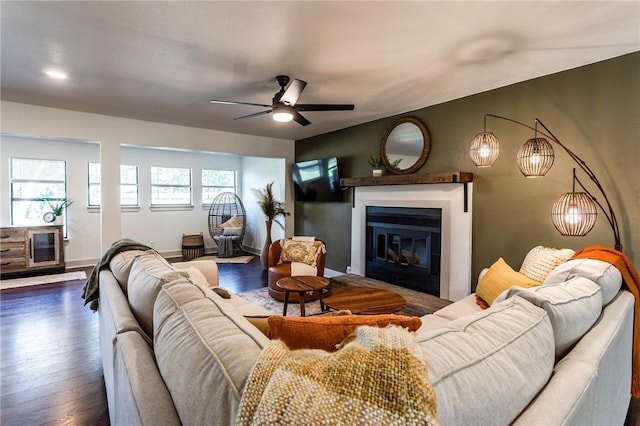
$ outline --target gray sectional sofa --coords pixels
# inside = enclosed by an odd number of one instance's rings
[[[572,260],[555,269],[539,289],[512,289],[488,309],[480,309],[472,295],[422,319],[423,325],[415,336],[428,364],[429,376],[437,395],[438,418],[442,425],[623,425],[630,398],[633,306],[633,295],[621,288],[622,278],[611,264],[594,260]],[[242,395],[251,370],[269,339],[246,318],[270,313],[235,296],[225,300],[211,288],[218,285],[217,269],[212,262],[171,265],[155,252],[134,250],[118,253],[100,273],[99,302],[100,342],[111,424],[116,425],[234,425]]]

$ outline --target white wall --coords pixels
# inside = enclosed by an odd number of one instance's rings
[[[143,147],[174,148],[209,153],[226,153],[263,159],[278,158],[284,165],[294,162],[294,141],[239,134],[136,120],[1,101],[0,106],[3,139],[11,135],[32,136],[45,139],[68,139],[97,142],[99,149],[99,161],[102,165],[102,206],[98,226],[83,229],[83,237],[92,247],[98,239],[100,254],[115,241],[128,236],[123,233],[149,225],[144,221],[128,229],[131,213],[120,214],[119,197],[119,167],[121,156],[126,154],[124,148],[121,155],[121,145]],[[173,231],[167,233],[165,229],[175,227],[176,218],[168,213],[160,228],[152,230],[157,234],[181,234]],[[287,196],[286,202],[293,205],[289,198],[292,193],[290,180],[286,178],[281,183]],[[165,245],[179,250],[180,240],[175,243],[154,240],[162,252]],[[287,223],[288,235],[293,232],[293,216]],[[255,240],[255,247],[260,248],[263,242]],[[269,176],[259,187],[274,179]],[[2,205],[8,198],[2,193]],[[6,225],[5,216],[1,216],[2,223]],[[75,252],[69,248],[71,256]],[[6,174],[3,170],[3,180]]]
[[[293,212],[292,196],[286,197],[286,185],[290,180],[288,172],[288,165],[284,159],[264,159],[252,157],[243,157],[243,184],[242,198],[247,209],[250,235],[249,239],[245,237],[245,244],[261,248],[266,238],[265,215],[257,205],[257,199],[251,189],[263,190],[268,182],[274,182],[272,189],[276,200],[282,201],[289,200],[285,207],[287,212]],[[271,237],[273,241],[285,237],[285,230],[278,225],[273,223]],[[292,235],[293,223],[292,215],[285,218],[281,217],[277,218],[287,229],[291,229],[287,235]]]
[[[65,243],[65,259],[80,260],[86,258],[100,258],[99,214],[90,213],[87,208],[87,191],[88,187],[87,168],[87,162],[99,162],[99,145],[95,143],[86,143],[66,141],[57,141],[28,138],[3,136],[0,140],[0,167],[2,171],[0,181],[0,225],[5,226],[11,225],[10,210],[10,170],[9,166],[11,157],[60,160],[66,161],[67,181],[67,197],[75,202],[66,211],[67,221],[67,235],[68,239]]]
[[[169,253],[180,251],[182,234],[196,234],[202,232],[204,236],[207,251],[211,251],[215,244],[208,231],[208,218],[209,206],[202,206],[201,185],[201,169],[215,169],[238,170],[238,189],[242,190],[242,158],[235,156],[222,156],[210,153],[147,148],[121,147],[121,164],[139,165],[140,202],[141,209],[137,211],[123,211],[121,224],[122,236],[151,246],[163,253]],[[158,208],[150,209],[150,170],[152,166],[190,168],[192,172],[193,198],[193,209],[171,208],[160,209]]]

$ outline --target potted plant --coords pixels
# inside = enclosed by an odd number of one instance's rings
[[[260,190],[253,188],[252,191],[258,200],[258,204],[266,217],[266,239],[261,254],[261,261],[264,269],[268,269],[268,255],[269,247],[272,243],[271,236],[271,231],[272,223],[275,222],[284,229],[284,225],[277,220],[277,217],[291,214],[284,210],[284,203],[276,200],[274,196],[272,187],[275,182],[271,182],[266,185],[264,189]]]
[[[45,201],[54,217],[54,224],[63,224],[63,220],[62,220],[64,212],[74,201],[66,199],[61,200],[43,199]]]
[[[383,162],[381,157],[379,156],[370,155],[368,159],[368,164],[372,167],[373,171],[372,172],[374,177],[377,177],[382,176],[383,172]]]

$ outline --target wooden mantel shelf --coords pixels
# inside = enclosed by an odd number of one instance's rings
[[[441,172],[439,173],[430,173],[403,175],[391,175],[376,177],[344,178],[340,180],[342,187],[375,186],[386,185],[400,185],[423,184],[456,183],[467,183],[473,181],[473,173],[465,172]]]

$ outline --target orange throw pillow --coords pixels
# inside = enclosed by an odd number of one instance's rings
[[[300,349],[320,349],[330,352],[335,351],[337,346],[358,327],[364,325],[382,327],[392,324],[400,326],[413,332],[420,328],[422,323],[420,318],[391,314],[383,314],[381,315],[355,315],[333,316],[303,317],[294,317],[272,316],[268,319],[270,338],[282,340],[291,350]]]

